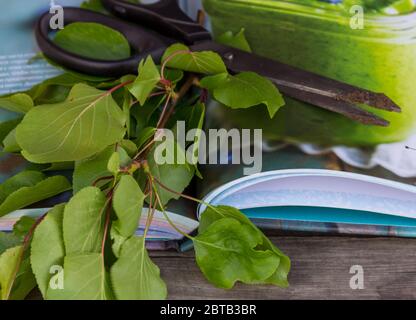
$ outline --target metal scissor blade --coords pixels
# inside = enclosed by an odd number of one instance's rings
[[[312,93],[305,91],[300,91],[291,87],[287,87],[279,81],[274,81],[274,79],[271,79],[279,88],[280,91],[285,93],[288,96],[308,103],[314,105],[316,105],[324,109],[344,115],[346,117],[359,122],[367,125],[388,126],[390,123],[386,120],[378,116],[360,108],[355,105],[348,102],[343,101],[334,99],[330,97],[324,95]]]
[[[392,100],[383,94],[370,91],[328,78],[263,57],[246,52],[213,42],[204,42],[190,47],[195,51],[211,50],[220,54],[223,58],[227,67],[230,71],[235,72],[252,71],[269,78],[278,86],[281,92],[293,98],[307,102],[312,104],[344,115],[352,119],[368,124],[385,125],[389,123],[376,116],[371,113],[360,109],[352,104],[365,104],[378,109],[396,112],[402,111]]]

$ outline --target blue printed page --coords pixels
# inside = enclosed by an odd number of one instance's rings
[[[2,1],[0,8],[0,38],[3,45],[0,48],[0,94],[5,94],[13,92],[26,90],[45,79],[57,75],[59,71],[49,65],[42,59],[31,61],[38,51],[33,32],[36,19],[44,12],[49,11],[50,5],[50,0],[14,0],[12,1]],[[82,0],[55,0],[55,4],[65,6],[79,6]]]

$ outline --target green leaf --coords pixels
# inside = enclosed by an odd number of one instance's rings
[[[134,105],[131,109],[131,114],[134,118],[136,120],[137,124],[138,136],[140,133],[140,131],[147,127],[155,127],[157,123],[158,117],[156,112],[161,105],[165,100],[166,96],[156,97],[149,98],[144,106]],[[153,118],[151,117],[157,118],[152,124]]]
[[[187,128],[192,129],[198,129],[202,130],[205,118],[206,112],[206,108],[204,103],[198,102],[195,105],[190,108],[191,110],[188,117],[187,122]]]
[[[114,228],[124,237],[128,237],[134,235],[137,229],[142,211],[145,196],[134,178],[130,175],[126,175],[121,177],[120,181],[115,191],[113,199],[113,207],[118,220],[113,223]]]
[[[0,185],[0,203],[4,202],[5,199],[14,192],[24,187],[30,187],[34,186],[40,182],[45,179],[45,175],[43,173],[36,171],[23,171],[11,177],[1,184]]]
[[[276,285],[285,288],[289,286],[288,279],[288,275],[290,270],[291,264],[289,257],[287,256],[275,246],[272,243],[242,212],[235,208],[227,206],[217,206],[213,207],[209,207],[202,213],[199,228],[199,233],[203,233],[215,222],[224,218],[233,218],[250,228],[251,232],[257,234],[261,237],[261,241],[258,244],[257,249],[262,250],[269,250],[275,253],[280,259],[279,265],[271,277],[265,280],[264,282]]]
[[[65,204],[61,204],[53,208],[44,219],[37,227],[34,234],[31,245],[31,263],[33,272],[35,276],[39,289],[45,299],[48,288],[51,275],[51,266],[62,266],[65,253],[62,231],[63,225],[63,216]]]
[[[36,282],[32,273],[29,260],[25,255],[23,251],[24,249],[22,245],[10,247],[0,255],[0,300],[23,300],[31,290],[36,286]]]
[[[69,171],[69,170],[73,171],[74,169],[74,162],[60,162],[56,163],[52,163],[42,170],[43,172],[60,171]]]
[[[60,74],[52,78],[47,79],[43,81],[40,85],[46,86],[55,85],[71,87],[79,83],[83,80],[82,78],[78,77],[74,74],[70,73],[66,73]]]
[[[211,225],[215,222],[223,218],[232,218],[249,227],[256,233],[261,233],[257,227],[240,211],[234,207],[226,206],[218,205],[220,206],[213,206],[207,207],[205,211],[201,214],[199,227],[198,229],[199,233],[204,233],[209,227]]]
[[[234,34],[230,31],[226,32],[218,37],[216,38],[216,42],[235,48],[248,52],[252,52],[251,48],[245,36],[245,30],[243,27],[238,33]]]
[[[33,108],[34,104],[32,98],[28,95],[24,93],[19,93],[4,97],[0,97],[0,108],[19,113],[26,113],[31,109]]]
[[[33,100],[38,101],[39,97],[45,94],[45,92],[51,87],[65,87],[70,88],[78,83],[83,82],[81,78],[79,78],[72,74],[67,72],[45,80],[28,90],[28,94],[32,97]]]
[[[23,148],[22,154],[30,161],[37,163],[59,162],[80,160],[90,157],[122,139],[125,133],[125,124],[126,120],[122,111],[108,92],[98,90],[84,84],[77,84],[72,89],[66,101],[62,103],[38,106],[27,113],[22,122],[17,128],[16,136],[18,144]]]
[[[230,76],[228,73],[221,73],[211,76],[207,76],[201,79],[200,82],[201,87],[202,87],[210,91],[214,91],[214,90],[227,84],[228,81]]]
[[[87,0],[89,1],[85,1],[81,4],[81,8],[90,10],[105,14],[108,14],[108,12],[104,7],[101,2],[101,0]]]
[[[47,79],[27,91],[27,94],[29,94],[35,102],[36,105],[56,103],[64,101],[67,97],[69,93],[71,88],[75,85],[79,83],[85,83],[87,82],[93,85],[98,85],[91,81],[86,80],[74,74],[69,72],[64,73],[59,75],[52,78]]]
[[[123,112],[126,119],[127,119],[126,123],[127,135],[128,139],[131,136],[132,132],[132,122],[133,122],[130,116],[130,110],[133,102],[133,98],[127,88],[124,88],[122,92],[123,93],[122,98],[122,104],[121,102]]]
[[[289,287],[288,277],[291,267],[291,262],[288,256],[287,256],[281,251],[263,234],[263,244],[259,245],[258,249],[263,250],[270,250],[280,257],[280,263],[278,267],[271,277],[265,280],[266,283],[273,284],[283,288]]]
[[[252,72],[244,72],[234,76],[219,75],[212,77],[206,77],[201,81],[201,85],[206,88],[213,91],[214,98],[221,103],[233,109],[247,108],[262,104],[266,105],[269,112],[270,117],[273,118],[277,111],[285,104],[282,96],[276,87],[271,81]]]
[[[12,290],[9,299],[12,300],[23,300],[36,286],[36,280],[33,275],[30,263],[29,256],[23,259],[15,278]]]
[[[72,87],[60,85],[50,85],[44,86],[40,85],[39,91],[36,93],[40,95],[38,96],[37,96],[35,101],[36,105],[48,104],[57,103],[63,102],[68,96],[70,92],[71,88]]]
[[[125,139],[123,139],[119,144],[126,152],[129,157],[133,157],[137,154],[138,150],[137,146],[136,145],[133,141]]]
[[[1,300],[5,300],[9,299],[11,293],[16,271],[18,267],[21,257],[23,253],[23,246],[17,246],[6,250],[0,257],[0,296]]]
[[[3,143],[3,147],[4,145],[3,151],[11,153],[21,152],[21,149],[18,143],[17,144],[15,133],[16,135],[16,129],[14,129],[9,132],[9,134],[4,138]]]
[[[91,158],[79,161],[76,162],[73,177],[73,189],[75,194],[84,188],[92,185],[97,179],[111,175],[107,168],[108,162],[115,149],[115,146],[110,146],[103,151]],[[131,160],[130,158],[124,149],[119,147],[118,152],[120,156],[120,165],[125,166],[129,164]],[[96,184],[99,188],[106,182]]]
[[[42,56],[48,63],[56,68],[61,70],[66,73],[79,79],[77,83],[83,83],[87,82],[88,84],[98,88],[100,86],[103,84],[107,84],[111,82],[116,81],[115,78],[112,77],[96,76],[89,74],[82,73],[69,69],[66,68],[50,59],[49,60],[46,56]]]
[[[274,273],[280,262],[280,258],[270,250],[259,251],[255,249],[261,238],[257,234],[252,232],[249,227],[232,218],[223,218],[213,223],[206,229],[204,233],[198,235],[194,240],[196,259],[199,267],[207,279],[217,287],[229,289],[233,287],[236,281],[240,281],[247,284],[262,283]]]
[[[162,62],[166,63],[168,67],[185,71],[198,73],[205,74],[215,74],[227,72],[226,66],[221,58],[217,53],[209,51],[195,52],[191,52],[189,48],[182,44],[174,44],[167,49],[162,58]]]
[[[21,122],[22,118],[19,117],[19,118],[2,122],[0,124],[0,141],[3,141],[12,130],[16,128],[17,125]]]
[[[37,220],[33,218],[28,216],[23,216],[14,224],[13,229],[13,234],[22,239],[27,235]]]
[[[198,101],[193,105],[185,105],[178,107],[175,113],[172,117],[172,123],[176,124],[178,120],[179,121],[185,121],[185,129],[187,132],[193,129],[202,129],[204,124],[205,116],[205,104]]]
[[[173,140],[168,137],[167,136],[165,141],[156,143],[149,154],[148,159],[148,164],[152,175],[165,186],[176,192],[174,193],[168,191],[156,184],[156,186],[162,205],[166,205],[171,199],[179,199],[180,196],[176,193],[182,193],[184,190],[190,183],[194,175],[195,171],[194,167],[190,167],[187,163],[182,164],[177,160],[180,158],[185,159],[185,154],[178,144]],[[169,162],[162,164],[164,160],[170,160],[160,158],[164,150],[176,150],[176,153],[172,163]]]
[[[100,178],[112,175],[110,174],[107,167],[109,159],[113,153],[115,147],[111,146],[91,158],[75,162],[75,167],[73,175],[73,191],[75,195],[77,193],[84,188],[92,185],[96,181]],[[96,186],[101,187],[106,181],[96,184]]]
[[[67,204],[64,211],[63,227],[64,241],[67,255],[82,254],[100,252],[102,247],[102,242],[104,230],[105,214],[107,207],[107,203],[105,195],[99,188],[93,187],[87,187],[78,192]]]
[[[47,292],[47,300],[108,300],[112,299],[112,294],[109,283],[108,275],[102,263],[102,258],[101,254],[95,253],[90,254],[66,256],[64,260],[64,278],[63,289],[54,289],[50,288]]]
[[[136,138],[135,143],[139,149],[142,147],[144,147],[147,142],[154,136],[157,130],[156,128],[152,127],[147,127],[142,130],[141,130],[139,135],[137,139]]]
[[[187,133],[194,129],[202,130],[201,131],[197,131],[196,130],[194,140],[189,144],[193,146],[187,146],[187,157],[192,158],[192,163],[196,165],[194,165],[195,173],[200,179],[204,179],[198,169],[197,164],[199,157],[199,150],[201,142],[201,137],[202,131],[203,126],[205,118],[205,104],[198,101],[196,104],[191,106],[187,105],[183,106],[177,110],[175,114],[172,118],[172,122],[185,121],[186,131]]]
[[[11,212],[28,206],[29,205],[37,202],[54,196],[71,189],[71,185],[65,177],[61,176],[53,176],[41,181],[33,186],[27,187],[23,187],[15,191],[8,196],[0,206],[0,217]]]
[[[160,276],[160,270],[152,261],[149,256],[145,247],[145,241],[143,237],[132,237],[123,244],[120,256],[116,263],[111,268],[111,275],[112,285],[117,299],[122,300],[157,300],[166,299],[167,295],[167,290],[166,285]]]
[[[114,227],[114,225],[113,224],[110,230],[110,237],[112,241],[112,250],[115,256],[115,257],[119,258],[121,253],[121,250],[122,246],[127,239],[127,238],[122,236]]]
[[[115,176],[117,176],[120,168],[120,156],[118,152],[114,152],[111,156],[108,162],[107,166],[107,170],[113,174]]]
[[[140,103],[143,106],[147,100],[150,94],[155,88],[156,84],[160,81],[161,77],[158,69],[154,63],[154,62],[150,55],[145,61],[141,60],[139,67],[139,71],[138,76],[134,82],[134,83],[127,87],[131,93]]]
[[[170,69],[166,68],[164,71],[164,77],[169,80],[174,84],[175,84],[182,80],[184,76],[184,72],[181,70],[174,69]]]
[[[84,22],[76,22],[68,25],[57,33],[53,41],[59,46],[67,51],[74,53],[87,58],[102,60],[120,60],[129,58],[131,52],[128,40],[119,31],[98,23]]]
[[[15,235],[11,233],[0,232],[0,255],[4,253],[6,250],[16,246],[20,245],[22,241],[22,239]]]
[[[205,118],[206,110],[205,104],[198,101],[198,102],[191,106],[185,106],[181,108],[177,111],[175,115],[176,121],[181,121],[179,120],[185,121],[186,131],[187,133],[193,129],[197,129],[202,130],[203,128]],[[198,154],[197,153],[199,146],[199,141],[201,136],[201,132],[198,132],[195,136],[195,138],[193,142],[195,145],[194,153]]]

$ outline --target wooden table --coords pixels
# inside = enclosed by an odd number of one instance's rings
[[[326,237],[310,236],[306,237],[293,236],[289,237],[272,237],[273,242],[292,258],[292,270],[289,278],[290,286],[287,290],[271,286],[252,286],[239,284],[232,290],[228,291],[216,288],[207,282],[196,265],[193,252],[183,254],[172,252],[153,252],[152,257],[157,265],[161,268],[161,274],[167,283],[169,292],[169,299],[201,299],[205,300],[214,299],[416,299],[416,239],[380,238]],[[350,288],[350,280],[353,275],[349,273],[352,265],[362,265],[364,272],[364,290],[354,290]]]
[[[286,289],[270,286],[261,286],[238,284],[231,290],[224,290],[216,288],[206,281],[196,264],[193,252],[179,253],[170,251],[166,252],[151,252],[152,259],[160,267],[162,277],[167,283],[169,294],[168,298],[173,300],[180,299],[190,300],[199,299],[203,300],[226,299],[376,299],[416,299],[416,239],[382,238],[369,238],[309,236],[271,237],[271,240],[292,258],[292,269],[289,277],[290,287]],[[364,290],[351,290],[349,283],[351,278],[350,269],[354,265],[362,265],[364,272]],[[27,299],[41,299],[40,293],[35,289]]]

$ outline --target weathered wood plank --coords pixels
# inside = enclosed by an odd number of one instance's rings
[[[180,254],[173,252],[153,252],[152,256],[155,262],[160,266],[162,274],[168,285],[170,299],[329,299],[407,299],[416,298],[416,239],[382,238],[321,237],[274,237],[273,242],[292,258],[293,267],[290,277],[291,285],[289,289],[281,289],[268,286],[250,286],[238,284],[233,290],[229,291],[213,288],[203,277],[195,264],[193,253]],[[361,265],[364,269],[364,290],[352,290],[348,284],[352,275],[349,272],[352,265]]]
[[[152,259],[160,267],[162,275],[167,283],[169,291],[169,299],[201,300],[222,299],[416,299],[416,239],[384,238],[328,237],[272,237],[273,242],[292,258],[292,271],[290,275],[290,288],[282,289],[270,286],[252,286],[237,284],[235,288],[229,291],[215,288],[206,281],[196,265],[193,252],[183,254],[175,252],[151,252]],[[364,270],[364,290],[352,290],[348,284],[352,276],[349,271],[352,265],[361,265]],[[41,299],[40,292],[33,292],[28,299]]]

